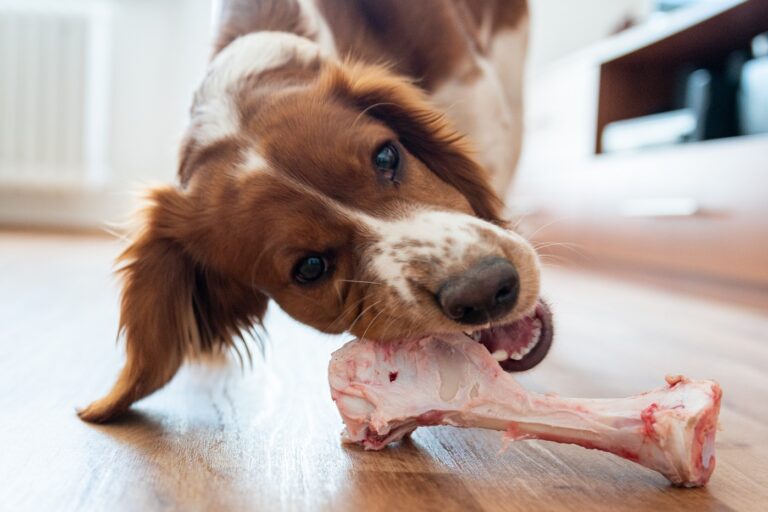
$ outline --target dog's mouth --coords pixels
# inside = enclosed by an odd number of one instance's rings
[[[505,371],[514,372],[529,370],[539,364],[547,354],[551,346],[553,337],[553,327],[552,316],[549,306],[540,298],[533,312],[529,315],[510,323],[479,330],[467,334],[473,339],[484,345]]]

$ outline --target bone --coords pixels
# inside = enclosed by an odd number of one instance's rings
[[[369,450],[379,450],[409,434],[419,426],[446,425],[457,427],[474,427],[503,431],[505,440],[537,439],[572,444],[612,453],[659,472],[675,486],[698,487],[707,483],[715,467],[715,439],[722,390],[715,381],[689,379],[681,376],[668,377],[665,386],[628,398],[586,399],[528,392],[500,367],[485,347],[464,335],[458,334],[400,342],[396,344],[364,340],[351,341],[333,354],[329,369],[331,391],[346,428],[342,435],[344,442],[358,444]]]

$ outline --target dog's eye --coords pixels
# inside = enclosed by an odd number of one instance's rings
[[[396,147],[393,143],[389,142],[379,148],[373,155],[373,162],[376,169],[390,181],[397,181],[397,176],[400,164],[400,156]]]
[[[293,273],[294,279],[301,284],[307,284],[318,280],[326,273],[328,268],[327,261],[322,256],[312,255],[298,261],[294,268]]]

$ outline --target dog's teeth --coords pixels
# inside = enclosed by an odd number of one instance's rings
[[[516,360],[520,360],[524,358],[533,348],[534,345],[530,345],[512,355],[510,355],[510,358]]]
[[[523,357],[525,356],[535,347],[536,343],[534,342],[525,347],[521,352],[521,356]]]
[[[502,349],[500,349],[495,351],[491,354],[494,359],[499,362],[501,362],[505,361],[509,359],[509,355],[507,351]]]
[[[532,334],[531,339],[527,345],[521,350],[509,355],[509,358],[515,360],[521,360],[536,347],[540,339],[542,330],[541,326],[541,322],[537,319],[534,324],[534,328],[532,330]]]

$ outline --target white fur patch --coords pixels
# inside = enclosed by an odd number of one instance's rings
[[[234,95],[240,82],[245,78],[278,68],[295,61],[306,63],[318,58],[323,54],[319,45],[305,38],[290,33],[265,31],[245,35],[235,40],[222,50],[211,63],[207,74],[195,95],[191,117],[191,132],[194,139],[201,145],[207,145],[218,140],[237,134],[240,128],[240,112],[234,100]]]
[[[245,171],[259,171],[268,169],[269,165],[265,158],[256,150],[252,148],[250,148],[242,152],[243,159],[240,168]]]
[[[495,254],[497,243],[482,242],[481,230],[490,230],[498,239],[494,242],[513,244],[528,247],[528,243],[519,235],[472,216],[458,213],[428,210],[421,210],[404,218],[392,221],[385,221],[368,217],[366,221],[378,238],[371,251],[371,267],[377,278],[393,288],[405,302],[416,302],[408,280],[408,267],[413,262],[428,261],[434,256],[440,260],[442,269],[466,266],[471,254]],[[401,244],[408,244],[414,241],[418,243],[410,246],[405,250],[397,248]]]

